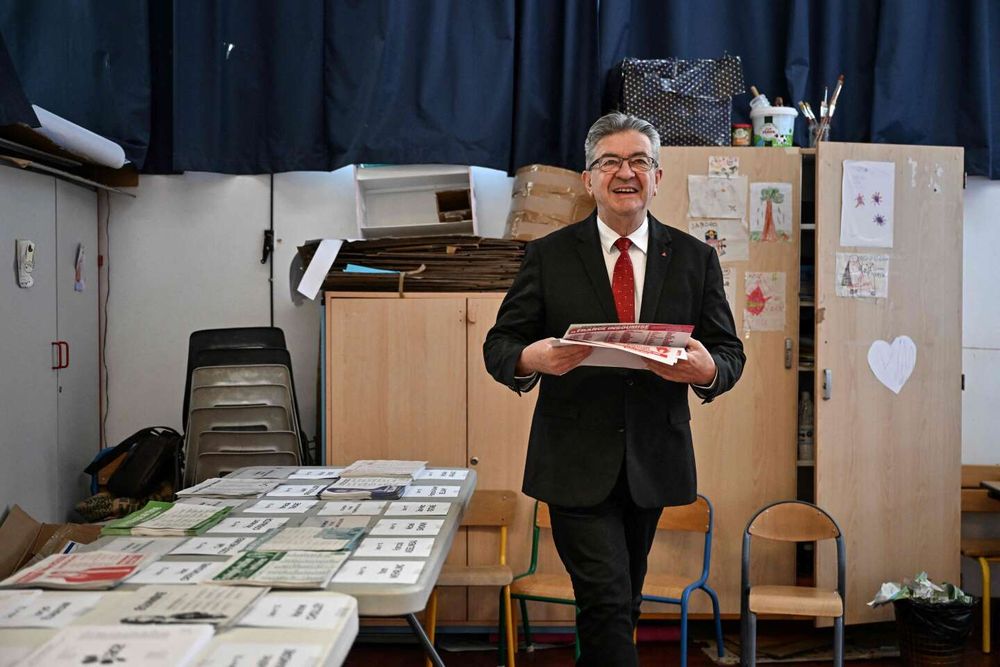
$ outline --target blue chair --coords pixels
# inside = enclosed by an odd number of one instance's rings
[[[681,667],[687,665],[688,626],[688,612],[689,598],[694,591],[701,590],[708,595],[712,602],[718,657],[724,656],[719,603],[717,593],[708,585],[713,527],[713,507],[706,497],[699,494],[695,502],[688,505],[664,508],[656,530],[704,533],[703,557],[701,573],[695,580],[679,575],[652,573],[647,574],[643,588],[642,597],[644,601],[679,605],[681,609]]]

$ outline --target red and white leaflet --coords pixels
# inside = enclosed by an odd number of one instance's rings
[[[685,349],[694,326],[651,323],[605,323],[601,324],[571,324],[563,336],[554,345],[585,345],[595,348],[590,355],[581,365],[645,369],[644,358],[672,365],[688,356]]]
[[[0,583],[0,587],[26,587],[72,589],[105,589],[113,587],[138,570],[151,559],[148,555],[136,553],[127,553],[104,551],[92,551],[80,553],[55,554],[17,572]]]

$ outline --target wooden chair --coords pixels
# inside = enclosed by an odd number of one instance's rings
[[[530,623],[527,608],[527,601],[534,601],[575,606],[575,597],[570,576],[564,572],[559,574],[537,573],[537,567],[540,539],[543,530],[551,531],[551,521],[548,506],[542,502],[536,500],[532,532],[531,555],[529,567],[527,571],[514,577],[510,590],[510,596],[519,602],[525,638],[525,645],[531,649],[532,643]],[[576,657],[579,658],[579,642],[577,637],[576,646]]]
[[[516,512],[517,493],[507,490],[476,490],[460,526],[471,527],[490,527],[499,528],[499,544],[497,564],[468,566],[445,564],[435,586],[494,586],[500,588],[498,652],[501,664],[515,667],[515,647],[512,618],[510,585],[514,576],[507,562],[507,530]],[[436,631],[437,601],[437,587],[432,591],[426,610],[426,627],[430,643],[434,643]],[[430,667],[431,662],[428,657],[426,665]]]
[[[962,537],[961,542],[961,555],[976,560],[980,567],[982,575],[982,651],[988,655],[991,651],[991,565],[1000,563],[1000,538],[975,539]],[[1000,466],[969,466],[962,466],[962,513],[1000,513],[1000,500],[989,497],[986,489],[980,487],[980,483],[985,480],[1000,480]]]
[[[846,564],[844,541],[838,525],[826,512],[813,504],[801,501],[781,501],[762,508],[750,520],[745,530],[742,544],[741,605],[741,665],[755,665],[756,641],[756,618],[759,613],[834,618],[834,662],[837,667],[843,666],[843,652]],[[837,591],[828,591],[810,587],[775,585],[750,585],[750,550],[752,538],[791,542],[811,542],[828,539],[836,539],[837,557]]]
[[[688,602],[692,591],[701,590],[709,596],[712,602],[718,655],[721,659],[724,655],[718,594],[706,583],[709,575],[713,526],[713,507],[705,496],[699,494],[695,502],[689,505],[665,508],[657,525],[657,531],[676,531],[704,533],[702,568],[700,575],[694,580],[686,576],[650,572],[645,579],[642,594],[643,601],[680,605],[681,611],[681,656],[680,665],[684,667],[687,663],[688,625]]]

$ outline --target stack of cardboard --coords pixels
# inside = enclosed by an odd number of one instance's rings
[[[584,187],[580,173],[550,166],[536,164],[523,167],[517,171],[513,185],[511,205],[504,237],[525,241],[542,237],[555,230],[586,218],[594,209],[595,203]]]
[[[492,239],[462,235],[448,236],[425,236],[344,242],[321,287],[329,291],[395,291],[404,292],[507,291],[520,267],[524,252],[524,243],[519,241]],[[311,243],[299,248],[299,252],[306,266],[311,261],[319,243]]]

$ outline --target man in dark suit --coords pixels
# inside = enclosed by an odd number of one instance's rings
[[[696,472],[689,425],[688,385],[706,402],[731,388],[740,377],[745,359],[724,292],[721,268],[715,251],[705,243],[658,222],[646,212],[662,175],[657,161],[659,136],[647,121],[615,112],[599,119],[588,132],[583,181],[597,202],[596,215],[529,244],[519,273],[507,295],[483,347],[487,369],[497,381],[520,393],[540,382],[540,392],[533,417],[522,491],[549,504],[555,545],[573,581],[581,650],[579,666],[638,665],[632,635],[638,618],[648,554],[663,506],[691,504],[696,498]],[[646,360],[646,370],[583,366],[591,347],[552,345],[570,324],[618,321],[694,325],[686,359],[672,365]]]

